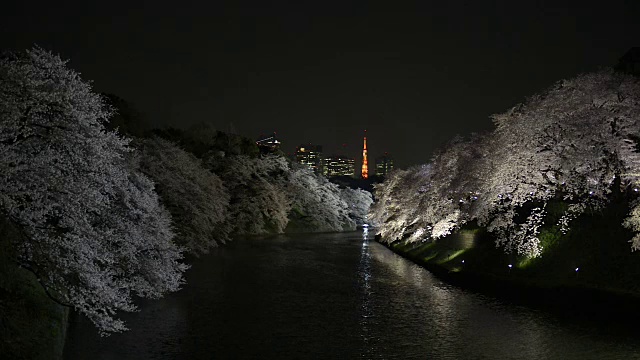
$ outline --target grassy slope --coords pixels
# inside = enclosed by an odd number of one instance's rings
[[[0,357],[4,359],[52,359],[61,358],[63,349],[66,330],[68,313],[67,309],[51,301],[38,283],[34,275],[26,270],[19,268],[13,260],[15,255],[9,240],[12,236],[19,236],[5,223],[0,223]]]
[[[562,235],[556,226],[546,226],[539,235],[545,250],[540,258],[532,259],[507,255],[500,249],[496,249],[492,238],[481,229],[468,227],[453,235],[430,243],[408,244],[398,241],[389,246],[392,250],[424,266],[446,280],[476,290],[510,297],[522,302],[551,306],[563,306],[583,303],[586,307],[598,304],[609,304],[618,308],[613,310],[621,312],[631,310],[640,300],[640,284],[636,281],[640,276],[640,252],[632,252],[628,241],[632,236],[630,232],[620,226],[626,211],[623,203],[598,213],[585,215],[573,223],[573,228],[568,234]],[[514,265],[510,271],[508,264]]]

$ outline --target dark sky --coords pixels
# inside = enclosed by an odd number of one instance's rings
[[[378,6],[370,1],[353,2],[301,1],[277,2],[261,1],[157,2],[102,2],[14,1],[3,5],[0,14],[0,48],[14,50],[29,48],[35,43],[71,60],[69,65],[94,82],[95,90],[113,93],[133,103],[156,126],[186,127],[199,122],[209,122],[222,131],[231,127],[251,138],[276,130],[288,153],[301,143],[323,144],[326,153],[339,153],[343,143],[349,156],[359,157],[363,130],[368,129],[370,157],[389,152],[400,166],[427,162],[435,149],[454,135],[491,129],[489,115],[503,111],[558,80],[614,63],[632,46],[640,46],[640,1],[606,1],[592,7],[585,2],[563,3],[559,1],[420,1],[412,5],[397,5],[402,1],[387,1]]]

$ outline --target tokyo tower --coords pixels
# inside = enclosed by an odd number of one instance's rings
[[[362,168],[362,172],[361,174],[363,179],[368,179],[368,167],[367,150],[367,146],[366,129],[365,131],[364,141],[363,154]]]

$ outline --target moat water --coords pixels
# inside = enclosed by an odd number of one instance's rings
[[[621,359],[640,358],[639,331],[629,331],[629,326],[600,320],[563,317],[543,311],[513,304],[445,284],[425,270],[359,233],[286,235],[263,239],[238,240],[194,261],[186,276],[188,282],[182,290],[159,300],[140,302],[140,312],[122,315],[131,331],[101,338],[87,318],[73,316],[65,349],[65,359],[295,359],[306,358],[329,359],[592,359]]]

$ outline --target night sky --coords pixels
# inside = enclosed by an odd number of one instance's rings
[[[338,153],[359,157],[363,130],[367,128],[370,158],[388,151],[400,167],[428,161],[433,151],[457,133],[464,135],[492,128],[489,116],[505,110],[556,81],[604,66],[613,66],[630,47],[640,45],[640,1],[605,1],[597,6],[575,1],[572,6],[554,1],[480,1],[423,1],[403,7],[390,0],[379,6],[368,1],[354,2],[299,1],[281,2],[211,1],[196,5],[185,1],[133,3],[108,1],[72,3],[15,1],[2,5],[0,16],[0,49],[21,50],[36,44],[72,60],[69,65],[94,82],[95,91],[114,93],[135,105],[155,127],[172,126],[184,128],[199,122],[209,122],[222,131],[232,129],[251,138],[276,131],[288,153],[297,145],[310,143],[323,145],[327,155]]]

